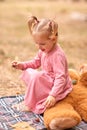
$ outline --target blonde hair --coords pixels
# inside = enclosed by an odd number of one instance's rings
[[[44,19],[38,20],[37,17],[33,16],[31,16],[28,21],[28,25],[30,33],[33,34],[35,31],[35,33],[39,32],[46,31],[49,33],[49,37],[52,38],[56,36],[57,38],[58,34],[58,25],[55,21],[48,19]]]

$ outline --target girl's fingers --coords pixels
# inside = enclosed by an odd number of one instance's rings
[[[49,106],[49,102],[47,100],[43,103],[44,107],[48,108],[47,107]]]
[[[55,105],[50,101],[46,101],[48,102],[45,102],[45,107],[47,108],[49,108]]]
[[[44,107],[49,108],[55,105],[56,101],[54,97],[50,96],[48,96],[47,100],[43,103]]]
[[[16,64],[14,63],[13,62],[12,67],[16,67]]]
[[[13,62],[12,65],[12,67],[16,68],[17,66],[17,62]]]

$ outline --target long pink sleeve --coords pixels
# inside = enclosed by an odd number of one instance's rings
[[[31,68],[36,69],[40,67],[41,65],[41,57],[40,50],[37,55],[36,55],[34,59],[29,61],[23,62],[23,69]]]
[[[55,97],[57,99],[55,100],[59,100],[62,96],[63,98],[64,94],[66,95],[65,91],[66,93],[67,91],[65,90],[69,90],[67,89],[69,88],[71,84],[70,79],[68,73],[68,69],[67,62],[66,58],[64,54],[60,54],[60,52],[58,55],[54,55],[54,57],[52,59],[53,66],[53,70],[55,75],[54,84],[51,91],[50,91],[49,95],[51,95]],[[70,81],[70,85],[69,83]]]
[[[54,61],[53,62],[54,66],[53,64],[54,68],[53,67],[55,75],[54,85],[51,92],[50,91],[50,95],[54,96],[55,97],[57,96],[55,95],[61,94],[63,92],[65,84],[66,84],[66,76],[65,72],[66,74],[65,65],[64,63],[65,63],[65,60],[63,57],[59,56],[53,59]],[[56,61],[57,61],[57,62],[56,63]],[[63,62],[63,61],[64,61],[64,62]]]

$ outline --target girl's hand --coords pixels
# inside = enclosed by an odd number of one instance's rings
[[[44,101],[44,106],[47,108],[49,108],[55,105],[56,101],[55,97],[51,96],[48,96],[45,102]]]
[[[22,62],[13,61],[12,63],[12,67],[16,68],[17,69],[23,70],[23,66]]]

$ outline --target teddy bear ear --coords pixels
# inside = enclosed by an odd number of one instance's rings
[[[79,73],[74,69],[69,69],[69,74],[72,81],[72,84],[75,85],[78,83],[79,77]]]
[[[84,85],[87,87],[87,72],[85,72],[81,74],[79,81]]]

